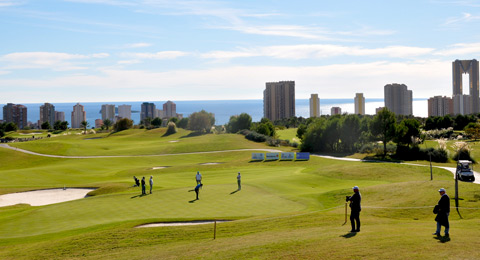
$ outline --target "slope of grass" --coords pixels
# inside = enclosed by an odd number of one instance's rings
[[[11,146],[45,154],[62,155],[84,155],[88,156],[95,155],[141,155],[164,154],[181,153],[238,149],[266,148],[265,144],[252,142],[245,142],[245,138],[241,135],[233,134],[221,134],[219,135],[209,134],[197,136],[190,136],[191,132],[186,130],[181,129],[176,133],[168,136],[164,136],[166,128],[160,128],[151,130],[137,129],[133,129],[111,134],[104,134],[106,133],[87,135],[65,135],[29,142],[11,144]]]
[[[250,162],[251,151],[145,157],[74,159],[49,158],[25,154],[7,149],[0,149],[0,193],[32,189],[58,187],[101,187],[94,196],[80,200],[38,207],[19,205],[0,208],[0,259],[249,259],[348,259],[355,258],[382,259],[430,259],[434,258],[473,259],[480,257],[476,246],[480,224],[480,190],[476,184],[460,182],[460,216],[454,209],[452,200],[451,227],[452,241],[442,243],[429,235],[436,229],[432,209],[439,199],[438,188],[444,187],[453,198],[454,186],[451,172],[435,169],[435,179],[431,181],[428,167],[388,163],[346,162],[313,157],[308,162]],[[351,186],[359,185],[362,195],[362,232],[355,235],[348,234],[349,225],[343,226],[345,197],[352,194]],[[163,221],[195,220],[228,219],[236,221],[217,224],[217,240],[213,240],[213,225],[135,229],[140,224]],[[131,131],[108,137],[121,150],[123,139],[128,143],[142,143],[149,149],[164,148],[162,143],[151,144],[158,136],[154,133]],[[180,141],[223,143],[217,150],[225,149],[248,142],[229,137],[213,136],[179,138]],[[140,187],[131,187],[133,174],[138,177],[153,175],[155,183],[152,195],[140,196]],[[194,186],[196,170],[202,172],[204,187],[200,193],[200,200],[194,202],[195,192],[189,192]],[[242,191],[236,192],[236,176],[239,170],[242,174]],[[65,136],[65,144],[100,140],[84,140]],[[137,153],[140,148],[126,149],[122,152]],[[201,165],[208,162],[220,163],[213,165]],[[157,170],[151,168],[168,166]],[[59,137],[59,145],[64,144]]]
[[[289,129],[280,130],[276,130],[276,132],[278,136],[278,138],[284,140],[288,140],[292,143],[295,142],[299,144],[301,143],[301,140],[296,136],[297,132],[297,128],[287,128]]]

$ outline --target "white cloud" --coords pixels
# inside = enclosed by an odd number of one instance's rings
[[[237,51],[214,51],[200,55],[204,58],[223,59],[254,57],[262,56],[283,59],[298,59],[321,58],[340,56],[376,56],[400,58],[411,58],[432,53],[435,50],[431,48],[426,48],[403,46],[389,46],[381,48],[369,49],[353,46],[332,45],[324,44],[314,44],[310,45],[284,45],[253,48],[248,49],[244,48]]]
[[[0,85],[9,86],[15,91],[24,91],[54,88],[58,91],[68,89],[61,100],[52,100],[52,102],[72,102],[76,100],[89,101],[105,101],[102,93],[108,93],[109,100],[117,100],[132,101],[162,99],[183,100],[240,99],[261,99],[267,81],[294,80],[296,83],[296,98],[308,98],[311,93],[319,93],[321,98],[340,98],[353,97],[358,92],[363,92],[366,98],[383,98],[383,86],[390,83],[404,83],[412,90],[414,98],[429,97],[436,95],[449,95],[451,87],[451,61],[427,60],[416,62],[382,62],[339,64],[323,66],[305,66],[301,67],[285,66],[243,66],[221,67],[199,70],[175,70],[163,72],[151,71],[116,69],[102,69],[100,75],[73,75],[48,79],[34,80],[20,78],[16,79],[0,79]],[[29,102],[42,102],[47,96],[31,96]],[[0,97],[0,103],[6,102],[5,97]],[[13,93],[6,96],[19,96]],[[91,91],[99,94],[91,95]]]
[[[0,8],[2,7],[6,7],[20,5],[24,4],[24,1],[7,0],[0,0]]]
[[[157,59],[161,60],[166,59],[175,59],[184,56],[188,55],[188,53],[187,52],[177,51],[161,51],[163,52],[149,53],[124,53],[120,56],[125,57],[137,59]]]
[[[444,56],[453,56],[468,55],[472,56],[473,55],[480,55],[480,43],[460,43],[449,46],[450,48],[443,50],[438,51],[434,54]]]
[[[12,69],[41,68],[48,68],[61,71],[68,70],[86,69],[86,67],[75,65],[72,61],[87,60],[93,58],[105,58],[110,55],[106,53],[99,53],[87,55],[77,54],[62,53],[50,52],[18,52],[4,55],[0,57],[0,64],[3,64],[3,68]]]
[[[149,47],[153,45],[149,43],[133,43],[131,44],[127,44],[126,43],[125,48],[140,48]]]
[[[463,13],[461,17],[452,17],[448,18],[444,24],[445,25],[449,26],[450,25],[454,25],[454,24],[470,22],[471,21],[480,19],[480,16],[476,16],[469,13]]]

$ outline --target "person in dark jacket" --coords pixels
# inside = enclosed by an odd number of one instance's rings
[[[356,187],[353,187],[354,194],[351,196],[347,196],[346,201],[350,201],[351,214],[350,215],[351,226],[352,228],[350,232],[360,232],[360,219],[359,217],[361,209],[361,194],[360,194],[358,186],[354,186]],[[355,225],[356,222],[356,227]]]
[[[440,237],[441,226],[445,226],[445,237],[449,238],[449,220],[448,220],[450,209],[450,199],[446,192],[444,188],[442,188],[438,190],[441,196],[441,197],[438,203],[435,207],[434,211],[437,215],[435,219],[437,223],[437,227],[436,232],[432,234]]]
[[[135,177],[137,176],[133,176],[135,184],[134,187],[136,187],[140,186],[140,182],[138,178]]]
[[[142,191],[142,195],[146,195],[146,186],[145,177],[143,177],[141,181]]]

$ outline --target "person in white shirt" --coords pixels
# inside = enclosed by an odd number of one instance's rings
[[[150,183],[150,194],[152,194],[153,182],[153,176],[150,176],[149,185]]]
[[[197,171],[196,178],[197,185],[200,184],[201,184],[202,178],[202,176],[199,171]]]

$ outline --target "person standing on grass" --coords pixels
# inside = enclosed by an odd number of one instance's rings
[[[350,215],[351,226],[352,228],[350,232],[360,232],[360,219],[359,217],[361,209],[361,194],[360,194],[358,186],[354,186],[356,187],[353,187],[354,194],[351,196],[347,196],[346,201],[350,201],[351,214]],[[356,226],[355,228],[355,224],[356,222]]]
[[[141,181],[142,191],[142,195],[146,195],[146,191],[144,190],[146,189],[145,185],[146,187],[145,178],[144,176]]]
[[[241,189],[241,175],[239,171],[237,177],[238,190],[240,191]]]
[[[152,194],[153,182],[153,176],[150,176],[149,185],[150,183],[150,194]]]
[[[193,190],[189,190],[188,192],[195,191],[196,195],[196,200],[199,200],[199,189],[203,187],[203,184],[199,183],[201,184],[197,184],[195,188]]]
[[[445,237],[449,239],[449,222],[448,217],[449,219],[450,205],[450,199],[448,195],[446,193],[446,189],[442,188],[438,190],[441,196],[441,197],[434,209],[434,213],[438,214],[437,215],[435,219],[437,223],[437,227],[436,232],[432,234],[440,237],[441,226],[445,226]]]
[[[202,176],[198,170],[196,176],[196,181],[197,185],[200,184],[201,184],[202,178]]]

